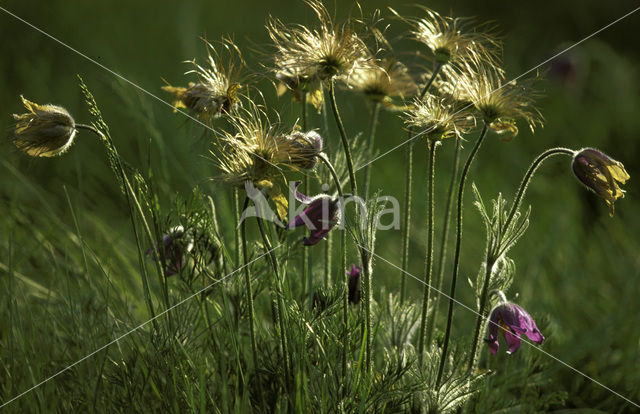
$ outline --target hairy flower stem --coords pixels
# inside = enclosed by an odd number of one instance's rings
[[[232,203],[234,222],[239,223],[241,215],[239,208],[239,189],[234,186],[232,190]],[[236,269],[240,267],[240,260],[241,242],[242,244],[240,232],[236,227],[234,235],[235,250],[234,253],[234,265]]]
[[[342,199],[344,196],[343,191],[341,185],[340,180],[335,169],[332,164],[324,153],[320,153],[319,155],[318,153],[318,158],[325,164],[331,175],[333,179],[337,189],[339,195]]]
[[[134,234],[136,241],[141,242],[135,221],[134,213],[137,209],[149,242],[153,247],[155,240],[148,224],[145,215],[122,165],[122,161],[118,152],[110,137],[106,135],[96,128],[90,125],[80,124],[75,124],[76,129],[83,129],[92,132],[105,142],[109,150],[113,153],[116,163],[119,175],[125,188],[125,195],[130,212],[130,217]],[[137,249],[142,271],[142,279],[144,296],[151,316],[152,315],[154,328],[158,328],[156,321],[154,308],[149,286],[148,275],[145,266],[143,265],[144,261],[140,247]],[[156,268],[160,277],[164,276],[160,260],[155,260]],[[165,292],[165,305],[168,309],[170,305],[168,301],[168,293]],[[163,280],[163,285],[166,291],[166,280]]]
[[[402,242],[401,284],[400,293],[400,303],[404,303],[406,292],[406,272],[408,267],[410,238],[410,230],[411,214],[413,162],[413,149],[414,143],[411,141],[407,144],[406,157],[405,191],[404,198],[404,208],[403,217],[404,217],[402,233],[403,237]]]
[[[292,373],[290,370],[291,366],[289,362],[289,357],[290,357],[286,335],[285,321],[284,317],[283,284],[280,275],[277,258],[269,240],[264,225],[263,220],[259,214],[256,218],[263,241],[265,250],[268,252],[269,261],[271,264],[276,280],[276,294],[277,298],[276,305],[276,311],[279,323],[280,339],[282,350],[284,375],[289,376],[289,379],[292,379]]]
[[[311,256],[311,249],[303,249],[302,260],[302,280],[307,281],[308,296],[310,309],[313,305],[313,278]],[[303,91],[301,99],[301,108],[302,128],[305,133],[307,132],[307,101],[306,92]],[[310,194],[310,178],[304,179],[303,190],[305,194]]]
[[[457,180],[460,156],[461,143],[459,138],[457,138],[455,148],[453,164],[447,195],[442,235],[437,265],[434,272],[435,277],[433,283],[437,290],[436,292],[442,292],[443,278],[448,241],[449,229],[450,221],[452,213],[453,198],[455,186]],[[438,308],[441,300],[441,295],[436,295],[434,305],[428,319],[427,326],[427,331],[426,342],[430,343],[432,339],[437,317]]]
[[[375,101],[371,118],[371,121],[367,143],[367,151],[368,155],[372,157],[374,147],[374,143],[377,125],[381,106],[380,102]],[[369,194],[370,186],[370,179],[371,171],[370,167],[371,163],[368,163],[364,168],[364,197],[367,198]]]
[[[418,350],[419,366],[422,366],[425,340],[427,317],[431,288],[431,277],[433,257],[434,216],[435,207],[434,194],[435,162],[436,149],[439,142],[432,142],[428,151],[429,155],[429,163],[427,204],[428,208],[427,229],[427,242],[426,253],[425,274],[424,279],[425,285],[424,289],[421,319],[418,341]]]
[[[345,275],[343,288],[344,292],[343,297],[343,327],[344,337],[347,338],[348,324],[348,309],[349,305],[348,300],[348,287],[349,277],[345,271]],[[344,196],[339,178],[332,164],[323,152],[318,155],[318,157],[326,166],[330,173],[336,185],[339,196],[343,199]],[[349,341],[345,340],[343,344],[341,359],[341,366],[343,375],[346,375],[348,349]],[[346,230],[341,232],[342,268],[347,269],[346,238]],[[326,248],[330,256],[330,245]],[[328,272],[329,268],[324,270]]]
[[[492,270],[498,258],[492,257],[490,251],[487,249],[485,261],[486,266],[482,289],[480,297],[480,305],[476,323],[470,356],[468,366],[469,370],[475,368],[477,362],[476,357],[483,320],[486,319],[485,312],[488,296],[488,291]],[[548,158],[553,156],[562,154],[572,156],[574,155],[574,151],[566,148],[559,147],[550,149],[545,151],[536,158],[529,167],[522,180],[507,219],[502,227],[504,229],[508,229],[513,220],[527,189],[530,182],[539,166]]]
[[[432,74],[430,78],[425,85],[422,90],[419,97],[420,100],[423,100],[430,87],[436,78],[440,71],[442,67],[442,63],[437,63]]]
[[[366,344],[365,363],[365,368],[367,373],[371,374],[373,365],[373,329],[371,315],[371,310],[372,294],[371,255],[369,250],[361,246],[360,251],[362,263],[363,283],[363,300],[365,308],[365,340]]]
[[[401,282],[400,293],[400,303],[404,303],[406,292],[406,279],[409,257],[411,211],[413,171],[413,147],[414,133],[410,130],[408,139],[406,155],[406,166],[404,204],[404,210],[403,215],[404,219],[402,232],[403,236],[402,243]],[[442,67],[442,63],[437,63],[435,68],[430,78],[421,91],[419,97],[420,100],[424,99],[425,95],[439,73]]]
[[[240,224],[240,231],[241,243],[245,281],[246,296],[249,316],[250,332],[250,338],[253,360],[254,366],[254,370],[257,370],[258,366],[258,359],[257,346],[255,334],[254,308],[253,295],[251,281],[251,277],[248,257],[246,231],[246,220],[242,220]],[[243,212],[248,206],[249,202],[249,198],[246,196],[243,206]],[[237,195],[237,190],[233,192]]]
[[[342,143],[345,153],[351,187],[351,191],[355,197],[357,194],[357,185],[354,170],[353,162],[350,147],[342,121],[337,107],[335,95],[335,81],[333,77],[329,81],[329,87],[330,103],[340,134]]]
[[[485,137],[488,128],[488,124],[484,123],[481,133],[466,161],[463,168],[458,189],[456,211],[456,241],[453,265],[453,271],[451,283],[451,288],[449,296],[449,302],[446,326],[442,352],[439,365],[435,388],[439,389],[446,361],[453,317],[453,310],[455,295],[456,283],[459,270],[459,264],[462,235],[462,212],[464,188],[467,175],[473,161]]]

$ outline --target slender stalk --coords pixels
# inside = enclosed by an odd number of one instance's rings
[[[430,78],[423,88],[418,99],[423,100],[428,90],[436,78],[440,71],[442,67],[442,63],[437,63],[432,74]]]
[[[402,303],[404,302],[406,293],[406,272],[408,268],[411,222],[411,211],[413,171],[413,151],[414,143],[410,141],[407,145],[406,154],[405,194],[404,195],[404,210],[403,215],[404,219],[402,232],[403,236],[402,243],[402,251],[400,301]]]
[[[435,209],[434,194],[435,166],[435,158],[438,142],[432,142],[428,151],[429,156],[428,190],[427,203],[428,207],[427,232],[427,241],[425,271],[425,283],[423,299],[421,319],[418,342],[418,346],[419,366],[422,366],[424,350],[427,316],[429,302],[431,289],[431,277],[433,257],[434,216]]]
[[[360,251],[362,263],[363,281],[363,298],[365,309],[365,340],[366,344],[365,363],[366,372],[370,374],[372,372],[373,358],[372,354],[373,336],[371,313],[372,291],[371,258],[369,250],[361,247]]]
[[[240,254],[242,243],[240,231],[236,227],[234,234],[234,242],[235,246],[234,257],[234,262],[235,268],[240,268]],[[239,209],[239,189],[234,186],[232,190],[232,203],[234,222],[239,223],[240,221],[241,213]]]
[[[347,265],[346,242],[346,231],[341,231],[341,251],[342,249],[341,260],[342,267],[345,271],[343,287],[344,292],[343,297],[343,326],[344,338],[348,338],[348,287],[348,276],[346,273]],[[340,197],[343,198],[344,196],[339,177],[338,176],[333,166],[324,153],[317,155],[321,161],[326,165],[333,179]],[[342,350],[341,361],[343,375],[346,375],[347,364],[347,360],[349,341],[345,340]],[[327,249],[329,256],[330,254],[330,245]]]
[[[436,389],[439,388],[443,373],[446,361],[453,317],[453,308],[455,295],[456,283],[459,270],[459,264],[462,234],[462,213],[464,186],[468,172],[475,157],[486,135],[488,124],[484,123],[481,133],[466,161],[462,171],[458,189],[456,211],[456,241],[453,265],[453,271],[451,283],[451,288],[449,296],[449,303],[446,328],[441,357],[436,380]]]
[[[340,134],[342,143],[345,153],[351,186],[351,190],[354,196],[357,195],[357,184],[354,172],[353,162],[350,147],[347,138],[343,123],[340,116],[337,106],[335,96],[335,81],[332,77],[329,81],[329,87],[330,103]]]
[[[309,305],[311,308],[313,305],[313,274],[311,270],[311,249],[303,249],[301,261],[302,271],[302,280],[306,282],[308,291]],[[302,128],[305,133],[307,130],[307,99],[306,92],[302,91],[301,108]],[[308,178],[304,180],[303,187],[304,194],[310,194],[310,180]]]
[[[412,190],[413,158],[413,131],[410,131],[407,145],[406,160],[406,164],[404,208],[404,219],[402,232],[403,236],[402,245],[401,281],[400,296],[400,302],[403,303],[406,296],[406,274],[408,266],[410,241],[410,233]],[[439,73],[442,67],[442,63],[437,63],[431,76],[420,92],[419,99],[423,100],[429,89]]]
[[[341,232],[341,268],[344,274],[343,279],[343,335],[344,341],[342,349],[341,361],[343,377],[346,378],[347,372],[347,357],[349,350],[350,341],[348,340],[349,336],[348,329],[348,312],[349,308],[348,297],[348,291],[349,277],[346,272],[347,266],[347,249],[346,232],[343,228]]]
[[[324,153],[320,153],[319,155],[318,153],[318,158],[326,165],[332,177],[337,188],[338,193],[341,198],[345,197],[344,196],[340,181],[340,180],[335,169],[332,164]]]
[[[459,164],[461,144],[460,139],[456,138],[453,166],[448,189],[446,202],[442,236],[436,270],[434,272],[435,277],[433,285],[437,287],[437,292],[442,292],[442,286],[448,240],[450,220],[452,213],[453,198],[455,186],[457,180]],[[428,320],[426,343],[430,343],[432,339],[437,317],[438,310],[441,298],[441,295],[436,295],[435,302]]]
[[[256,218],[265,248],[268,253],[269,260],[272,266],[276,279],[276,289],[277,303],[276,311],[278,315],[280,334],[280,338],[283,355],[283,368],[286,375],[291,375],[289,359],[290,355],[289,354],[287,341],[284,315],[283,286],[279,270],[277,258],[266,233],[262,218],[258,215]]]
[[[258,367],[258,359],[257,346],[255,334],[255,323],[253,294],[252,289],[250,268],[248,264],[247,238],[246,237],[246,220],[242,220],[240,224],[240,231],[241,243],[246,290],[246,296],[249,314],[250,334],[250,338],[253,360],[255,371]],[[243,206],[243,212],[248,206],[249,202],[249,198],[246,196]],[[236,190],[233,194],[237,194]]]
[[[142,220],[150,244],[154,245],[154,240],[143,211],[139,202],[125,172],[119,155],[111,139],[93,126],[84,124],[75,124],[76,129],[83,129],[92,132],[106,142],[113,153],[117,166],[120,177],[125,188],[125,195],[130,212],[130,217],[134,235],[139,245],[141,239],[138,233],[134,215],[135,206]],[[141,265],[142,275],[143,290],[148,307],[153,320],[153,325],[157,330],[157,324],[155,318],[155,313],[149,287],[148,276],[141,251],[140,246],[138,246],[138,258]],[[157,259],[156,266],[160,276],[164,275],[160,262]]]
[[[330,281],[330,277],[332,260],[332,251],[333,239],[331,231],[326,237],[326,242],[324,245],[324,288],[327,289],[329,285]]]
[[[527,189],[530,182],[539,166],[548,158],[553,156],[562,154],[572,156],[574,155],[574,151],[566,148],[559,147],[547,150],[540,154],[532,163],[529,167],[522,180],[508,216],[502,228],[507,230],[513,220]],[[470,370],[475,367],[478,344],[483,320],[486,319],[485,312],[488,296],[488,290],[490,282],[490,277],[497,258],[491,257],[491,253],[488,248],[485,261],[486,267],[480,299],[480,306],[476,322],[476,324],[468,366]]]
[[[374,148],[374,144],[376,129],[380,111],[381,103],[377,101],[374,103],[369,132],[369,135],[367,141],[367,153],[371,156]],[[370,178],[371,172],[370,167],[370,163],[364,167],[364,178],[365,182],[364,187],[364,195],[366,199],[369,195],[370,183]]]

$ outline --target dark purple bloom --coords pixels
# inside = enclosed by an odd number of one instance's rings
[[[339,200],[330,196],[325,194],[321,194],[314,197],[309,197],[301,193],[297,189],[300,181],[295,182],[295,199],[308,206],[287,225],[287,229],[291,229],[302,225],[306,225],[311,230],[310,237],[302,239],[305,246],[311,246],[316,244],[326,236],[329,232],[340,220],[341,210]]]
[[[530,340],[537,344],[541,344],[545,339],[538,329],[532,317],[521,307],[513,303],[505,302],[495,307],[491,312],[489,324],[489,338],[485,339],[492,354],[496,354],[499,347],[498,338],[498,333],[499,329],[503,333],[509,349],[508,353],[511,354],[517,350],[521,344],[521,334],[525,334]]]
[[[187,254],[193,249],[193,239],[188,235],[186,235],[182,226],[176,226],[170,230],[168,234],[163,235],[162,241],[163,247],[163,252],[165,260],[165,276],[169,276],[174,275],[180,272],[187,262]],[[153,249],[149,248],[146,252],[147,255],[151,255],[154,249],[155,251],[154,260],[159,260],[160,252],[157,251],[157,245]]]
[[[361,296],[361,274],[362,270],[359,266],[352,264],[351,266],[351,270],[346,272],[349,277],[348,282],[348,299],[350,303],[357,304],[360,302]]]

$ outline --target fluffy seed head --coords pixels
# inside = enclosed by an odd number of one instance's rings
[[[422,130],[430,143],[453,137],[460,136],[475,126],[475,119],[468,110],[457,110],[453,103],[445,98],[432,95],[428,95],[422,100],[416,98],[409,110],[405,112],[405,122],[410,126]]]
[[[422,18],[404,18],[392,9],[390,10],[412,27],[411,33],[413,38],[428,47],[432,54],[432,58],[439,64],[456,64],[471,60],[481,61],[493,65],[498,65],[501,59],[502,49],[501,43],[492,32],[496,31],[488,24],[477,26],[471,18],[455,18],[443,16],[428,8],[423,8],[426,16]]]
[[[19,148],[31,156],[38,157],[50,157],[62,154],[72,145],[76,133],[75,122],[67,110],[61,107],[53,105],[40,105],[27,100],[21,96],[22,102],[28,112],[20,115],[14,114],[13,118],[17,121],[12,134],[12,141]]]
[[[218,178],[233,185],[242,186],[248,181],[252,182],[257,188],[271,188],[281,173],[281,167],[286,167],[293,170],[313,168],[316,162],[317,155],[322,151],[322,138],[313,131],[305,133],[297,131],[285,130],[278,125],[270,123],[263,109],[249,100],[249,107],[236,110],[230,115],[229,119],[235,133],[222,132],[212,153],[216,163],[223,173]]]
[[[188,87],[178,87],[167,85],[161,88],[174,96],[173,104],[175,108],[184,108],[189,110],[201,120],[209,122],[214,118],[219,117],[230,112],[233,107],[237,104],[238,92],[241,88],[239,81],[240,73],[244,64],[241,53],[235,44],[230,40],[223,40],[221,44],[227,55],[228,60],[225,68],[222,62],[222,58],[211,43],[203,39],[207,47],[207,66],[202,66],[194,60],[186,61],[195,67],[185,74],[195,73],[198,78],[198,82],[189,82]]]
[[[304,0],[314,12],[319,20],[319,27],[313,30],[301,25],[288,26],[275,18],[270,18],[266,27],[269,35],[275,45],[274,68],[275,73],[293,74],[306,79],[317,79],[323,81],[338,75],[349,74],[359,67],[369,65],[369,56],[366,46],[350,24],[346,23],[338,26],[334,25],[331,17],[321,1],[315,0]]]
[[[417,87],[404,64],[394,59],[384,59],[377,64],[370,66],[356,69],[346,80],[348,86],[353,89],[363,94],[369,99],[373,101],[379,102],[390,108],[396,108],[393,104],[393,97],[404,99],[413,96],[417,93]]]
[[[515,81],[506,82],[501,71],[483,64],[469,65],[467,72],[463,72],[459,79],[458,89],[465,100],[471,102],[491,129],[499,133],[507,134],[506,141],[518,135],[518,129],[516,125],[516,120],[521,119],[525,121],[531,131],[535,132],[536,126],[543,127],[543,118],[535,103],[539,95],[535,88],[535,84],[540,78],[539,74],[532,78]]]

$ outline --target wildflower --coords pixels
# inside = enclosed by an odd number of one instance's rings
[[[292,229],[304,224],[311,232],[309,238],[303,238],[303,245],[307,246],[311,246],[316,244],[326,236],[333,227],[340,222],[341,214],[340,200],[325,194],[320,194],[313,197],[309,197],[299,192],[297,188],[301,182],[297,181],[295,184],[295,196],[296,200],[308,206],[287,225],[287,229]]]
[[[311,30],[301,25],[289,27],[277,19],[271,18],[267,25],[267,31],[275,46],[274,64],[276,73],[293,74],[303,79],[324,81],[341,74],[349,74],[359,67],[369,65],[369,54],[365,44],[350,25],[346,24],[335,26],[328,12],[320,0],[305,0],[315,13],[319,21],[320,25],[318,29]]]
[[[235,132],[223,131],[215,144],[215,151],[211,152],[223,173],[217,178],[234,186],[245,186],[248,181],[258,189],[263,190],[276,205],[280,219],[287,217],[288,203],[278,184],[282,179],[282,166],[295,170],[313,168],[317,161],[317,156],[322,150],[322,139],[316,132],[312,131],[304,133],[296,131],[290,132],[270,123],[264,111],[256,104],[249,100],[249,107],[233,111],[228,118]]]
[[[289,135],[288,139],[291,144],[290,150],[287,152],[289,157],[291,158],[291,165],[298,167],[302,169],[310,170],[314,168],[318,161],[318,156],[323,150],[323,141],[321,136],[315,131],[309,131],[305,133],[296,131]]]
[[[624,198],[624,191],[619,187],[618,183],[624,184],[630,177],[624,168],[623,164],[611,158],[605,154],[593,148],[586,148],[576,152],[573,159],[572,168],[575,175],[584,185],[606,201],[610,209],[610,215],[613,216],[614,212],[614,202],[619,198]]]
[[[307,102],[314,106],[317,112],[320,114],[324,100],[324,95],[322,87],[322,82],[317,78],[314,79],[304,75],[295,73],[290,68],[277,68],[275,71],[276,78],[279,82],[276,88],[277,95],[281,96],[289,89],[292,93],[293,100],[297,102],[302,102],[304,93]]]
[[[423,130],[429,142],[436,142],[448,138],[462,135],[475,125],[475,121],[468,111],[464,110],[457,110],[447,98],[438,97],[434,95],[426,95],[423,100],[415,99],[412,105],[405,114],[405,122],[409,125]]]
[[[348,282],[348,299],[350,303],[357,304],[361,301],[361,275],[362,271],[361,267],[353,264],[351,266],[351,270],[346,272],[349,277]]]
[[[542,116],[535,106],[535,100],[539,95],[534,89],[534,84],[539,78],[538,76],[517,82],[513,81],[504,84],[504,77],[501,70],[481,64],[468,66],[466,71],[460,76],[458,89],[465,100],[471,102],[491,129],[506,136],[505,141],[510,140],[518,134],[518,129],[516,125],[516,119],[523,119],[528,125],[533,133],[537,125],[543,127]]]
[[[14,114],[14,118],[17,122],[12,137],[13,143],[19,148],[31,156],[38,157],[50,157],[62,154],[72,145],[77,131],[75,122],[67,110],[61,107],[53,105],[40,105],[30,101],[21,96],[21,100],[28,112],[20,115]]]
[[[499,330],[503,333],[509,349],[507,353],[512,354],[521,346],[521,334],[525,334],[530,340],[537,344],[541,344],[545,339],[538,329],[532,317],[520,306],[509,302],[504,301],[494,308],[491,313],[489,323],[489,338],[485,339],[492,354],[496,354],[499,347],[498,338],[498,334]]]
[[[183,226],[175,226],[167,234],[163,235],[162,241],[163,247],[163,254],[165,261],[165,276],[170,276],[178,273],[183,269],[187,262],[187,254],[190,253],[194,246],[193,239],[190,234],[185,231]],[[155,250],[154,260],[158,260],[160,255],[157,245],[152,249],[148,249],[145,254],[150,255]]]
[[[361,93],[369,99],[375,102],[379,102],[391,109],[398,109],[393,104],[393,97],[404,99],[417,93],[417,87],[406,67],[401,62],[391,59],[381,60],[380,65],[374,65],[356,69],[347,79],[347,85],[351,88]]]
[[[174,96],[173,106],[177,109],[184,108],[188,109],[199,118],[206,121],[210,121],[214,118],[219,117],[230,112],[237,103],[237,96],[241,86],[238,79],[241,68],[244,64],[240,50],[229,40],[225,40],[222,44],[229,54],[228,65],[225,69],[221,62],[221,57],[210,43],[204,40],[207,46],[208,68],[197,64],[195,59],[189,62],[196,68],[185,73],[195,73],[199,80],[198,82],[190,82],[187,88],[167,85],[161,88]]]
[[[473,27],[473,19],[467,18],[454,18],[442,16],[436,12],[425,7],[424,10],[426,17],[418,19],[409,19],[401,17],[398,13],[391,9],[393,13],[412,26],[412,37],[429,48],[436,63],[442,65],[463,63],[471,60],[496,65],[500,63],[502,50],[500,41],[492,34],[493,30],[488,24]]]

